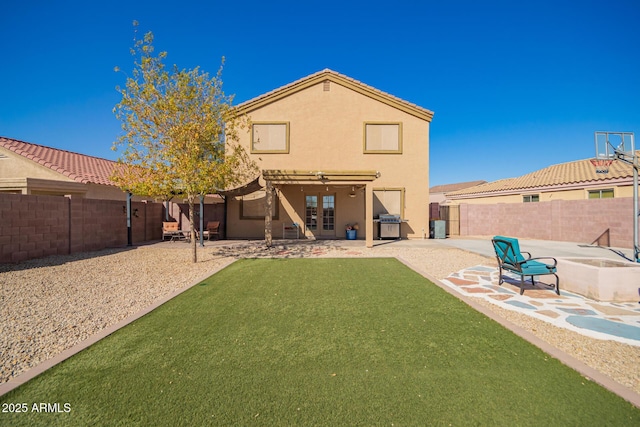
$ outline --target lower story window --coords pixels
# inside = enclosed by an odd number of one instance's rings
[[[404,188],[381,188],[373,190],[373,214],[374,218],[378,218],[382,214],[392,214],[399,215],[402,219],[404,216]]]
[[[533,202],[539,202],[539,196],[538,194],[534,194],[532,195],[524,195],[523,197],[523,201],[524,203]]]
[[[255,219],[264,219],[266,211],[266,191],[261,190],[247,195],[241,196],[240,201],[240,220]],[[279,211],[278,207],[279,203],[278,197],[274,194],[272,201],[273,214],[272,219],[277,220]]]
[[[588,199],[593,199],[614,198],[614,190],[612,189],[602,189],[598,190],[589,190],[588,195]]]

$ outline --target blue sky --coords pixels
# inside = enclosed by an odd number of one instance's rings
[[[490,181],[524,174],[552,164],[594,157],[593,131],[599,130],[640,132],[640,4],[637,0],[563,1],[369,1],[311,2],[289,1],[123,1],[27,1],[4,4],[0,19],[0,135],[12,138],[115,160],[119,154],[109,149],[119,133],[119,124],[111,110],[120,98],[114,87],[124,84],[125,75],[112,71],[116,65],[128,71],[134,66],[129,50],[133,42],[132,20],[139,20],[141,32],[154,31],[156,49],[169,52],[167,62],[186,69],[198,66],[214,75],[223,56],[227,57],[223,75],[226,92],[242,102],[327,67],[435,112],[431,128],[430,186],[481,179]]]

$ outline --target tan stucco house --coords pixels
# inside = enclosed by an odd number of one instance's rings
[[[126,195],[110,178],[113,172],[116,162],[101,158],[94,157],[8,138],[0,137],[0,192],[37,195],[55,195],[59,196],[70,195],[76,197],[95,199],[118,200],[126,200]]]
[[[250,129],[240,136],[240,142],[261,170],[260,176],[244,187],[223,193],[226,200],[226,238],[265,238],[265,227],[269,225],[273,238],[345,239],[347,227],[357,228],[357,238],[366,240],[369,247],[378,235],[377,219],[384,214],[398,215],[402,219],[399,234],[402,238],[421,238],[428,235],[429,207],[428,181],[429,169],[429,127],[434,113],[331,70],[324,70],[242,103],[236,108],[251,119]],[[51,195],[113,200],[126,200],[126,194],[110,179],[117,162],[8,138],[0,137],[0,192],[36,195]],[[267,194],[272,194],[272,224],[265,218]],[[206,202],[221,202],[220,197],[216,196]]]
[[[434,186],[429,189],[430,199],[430,203],[446,204],[448,201],[445,194],[487,183],[487,181],[481,180],[475,180],[477,181],[462,182],[460,183],[446,184]]]
[[[37,195],[69,196],[89,199],[118,200],[124,201],[127,197],[126,193],[111,179],[117,162],[110,160],[4,137],[0,137],[0,193],[7,193]],[[205,204],[216,203],[222,203],[222,199],[216,195],[208,195],[205,199]],[[145,200],[149,198],[134,195],[133,200]],[[180,197],[176,197],[174,202],[179,203],[183,201]]]
[[[446,193],[446,199],[453,204],[467,203],[472,204],[518,203],[540,202],[558,200],[575,200],[632,197],[633,193],[633,169],[631,165],[620,161],[614,161],[610,167],[608,174],[598,174],[589,159],[585,159],[550,166],[519,177],[504,179]]]
[[[375,220],[380,214],[397,214],[403,219],[399,232],[403,238],[422,238],[428,231],[429,128],[434,112],[403,100],[336,72],[326,69],[240,104],[239,111],[250,116],[251,129],[240,137],[240,142],[261,169],[260,191],[228,198],[227,231],[229,238],[265,238],[265,198],[271,188],[273,204],[271,227],[274,238],[285,237],[291,225],[297,224],[299,238],[345,238],[345,228],[358,223],[357,239],[365,239],[370,247],[378,232]]]

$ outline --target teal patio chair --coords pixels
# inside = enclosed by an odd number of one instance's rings
[[[510,272],[516,275],[520,276],[520,295],[524,294],[525,277],[531,277],[531,282],[535,287],[536,283],[534,277],[553,274],[556,278],[556,284],[541,284],[547,289],[555,289],[556,294],[560,296],[559,285],[559,279],[556,268],[557,260],[551,257],[542,257],[532,258],[530,253],[520,251],[518,239],[501,236],[495,236],[492,240],[498,262],[499,270],[499,286],[504,282],[503,275],[503,270]],[[544,263],[537,260],[553,260],[553,264]],[[526,259],[523,254],[527,255]]]

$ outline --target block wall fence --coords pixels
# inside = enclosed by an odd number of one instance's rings
[[[0,193],[0,263],[12,263],[54,255],[62,255],[127,246],[127,234],[126,205],[123,201],[88,199],[54,196],[41,196]],[[167,211],[164,203],[146,202],[132,202],[132,244],[138,244],[162,239],[162,223],[165,219]],[[179,221],[183,230],[188,228],[188,204],[169,203],[169,218]],[[224,208],[222,204],[205,205],[204,222],[216,220],[224,222]]]
[[[589,244],[596,242],[602,246],[633,248],[633,198],[618,198],[616,199],[567,200],[556,200],[551,202],[483,204],[460,204],[460,236],[482,236],[503,235],[524,238],[575,242]]]
[[[0,263],[12,263],[54,255],[62,255],[127,246],[127,233],[125,203],[121,201],[26,195],[0,193]],[[631,248],[633,243],[633,198],[590,200],[559,200],[548,202],[504,204],[459,204],[460,236],[491,236],[496,234],[532,239],[566,241],[588,244],[595,242],[603,246]],[[132,235],[133,245],[162,239],[161,226],[168,213],[170,219],[180,222],[183,229],[188,229],[188,204],[170,202],[168,211],[165,203],[145,202],[132,202],[132,210],[138,214],[132,217]],[[204,221],[220,221],[224,231],[224,204],[207,204],[204,211]]]

